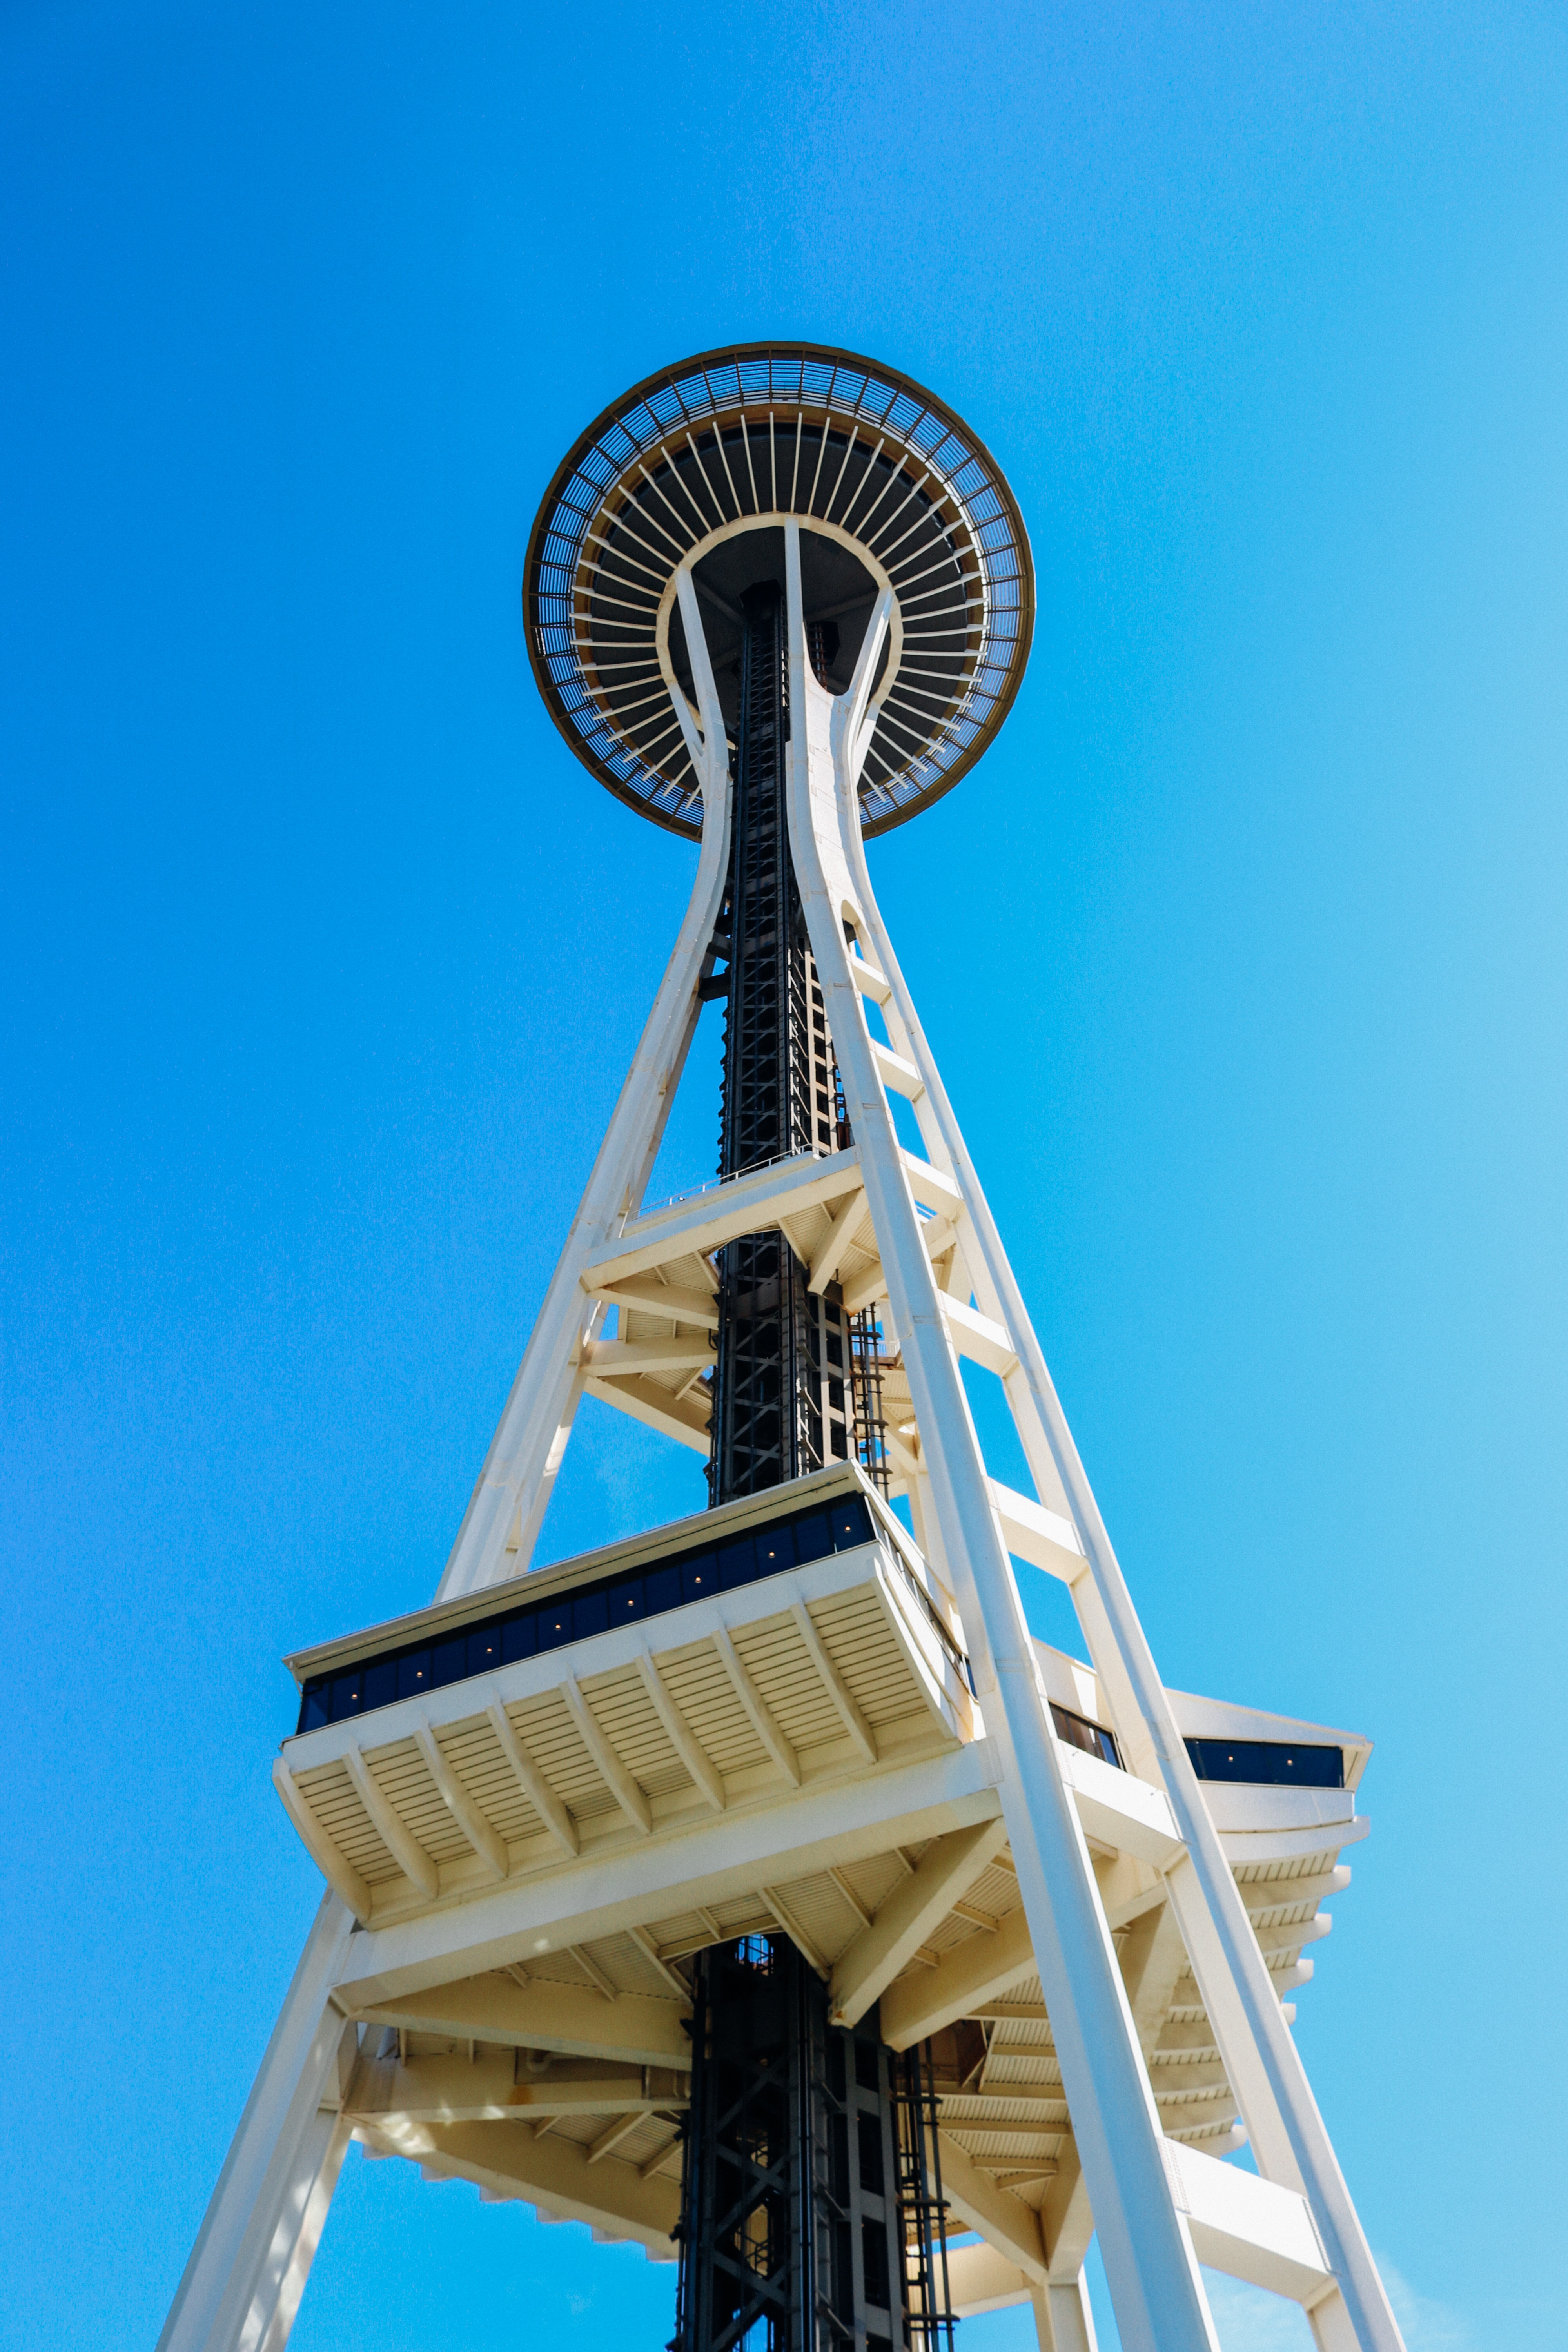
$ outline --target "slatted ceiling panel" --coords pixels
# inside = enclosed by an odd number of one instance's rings
[[[1316,1915],[1319,1906],[1318,1897],[1298,1898],[1291,1896],[1287,1886],[1280,1889],[1282,1900],[1265,1908],[1254,1908],[1249,1901],[1248,1908],[1254,1928],[1280,1927],[1289,1924],[1306,1926]],[[1257,1889],[1247,1891],[1256,1899]]]
[[[1059,2136],[1069,2127],[1066,2099],[999,2098],[987,2092],[980,2095],[943,2094],[941,2103],[941,2126],[964,2137],[978,2129],[1016,2129]]]
[[[864,1586],[816,1604],[810,1612],[824,1644],[849,1690],[874,1727],[921,1711],[924,1698],[875,1592]]]
[[[713,1915],[719,1923],[726,1939],[749,1932],[761,1931],[771,1927],[775,1924],[772,1914],[760,1897],[746,1895],[712,1906]]]
[[[793,1920],[796,1921],[823,1958],[831,1961],[837,1958],[860,1930],[861,1922],[826,1872],[801,1880],[781,1884],[779,1891]]]
[[[984,2168],[1010,2168],[1037,2163],[1043,2166],[1055,2166],[1062,2138],[1059,2131],[1034,2131],[962,2128],[951,2131],[952,2136]],[[950,2128],[943,2120],[942,2129]]]
[[[951,1913],[924,1938],[928,1948],[944,1954],[962,1945],[967,1945],[976,1938],[992,1939],[994,1931],[978,1927],[956,1913]]]
[[[671,2000],[675,1998],[667,1979],[631,1936],[623,1934],[595,1940],[583,1948],[620,1990]]]
[[[366,1768],[406,1829],[438,1864],[470,1858],[472,1851],[442,1799],[426,1763],[410,1739],[366,1755]]]
[[[733,1636],[736,1649],[759,1691],[796,1749],[826,1745],[844,1738],[843,1724],[794,1624],[784,1617],[742,1629]]]
[[[1013,2084],[1061,2084],[1059,2065],[1053,2047],[1046,2044],[1024,2045],[994,2042],[984,2065],[984,2083],[987,2096],[999,2086]],[[1048,2030],[1043,2025],[1029,2030],[1044,2032]]]
[[[845,1867],[842,1874],[868,1912],[874,1916],[897,1884],[907,1874],[900,1861],[893,1854],[884,1854]]]
[[[485,1817],[508,1845],[526,1842],[542,1832],[546,1826],[523,1793],[490,1726],[483,1717],[466,1721],[454,1731],[439,1734],[443,1755]]]
[[[584,1696],[596,1722],[620,1761],[650,1795],[672,1793],[694,1785],[664,1728],[636,1670],[628,1667],[584,1684]]]
[[[732,1685],[715,1648],[709,1643],[659,1654],[658,1664],[668,1692],[717,1769],[725,1775],[766,1764],[770,1760]]]
[[[668,1947],[687,1950],[710,1940],[710,1931],[705,1922],[694,1912],[672,1916],[648,1924],[647,1933],[660,1951]]]
[[[999,1864],[993,1864],[983,1872],[967,1891],[965,1899],[1000,1919],[1006,1917],[1023,1907],[1016,1875]]]
[[[620,1810],[605,1785],[557,1689],[509,1706],[509,1717],[549,1785],[580,1821]]]
[[[401,1865],[390,1853],[355,1795],[348,1806],[321,1809],[319,1817],[346,1858],[373,1889],[402,1876]]]
[[[1004,2054],[1010,2055],[1026,2051],[1038,2053],[1054,2053],[1054,2042],[1048,2019],[1005,2019],[995,2021],[986,2028],[991,2036],[989,2066]]]
[[[551,2136],[585,2147],[592,2143],[615,2117],[612,2110],[598,2114],[589,2114],[579,2111],[562,2116],[552,2124]]]
[[[656,2113],[643,2118],[636,2130],[602,2161],[619,2162],[638,2168],[663,2149],[674,2146],[668,2123]]]
[[[1341,1848],[1337,1843],[1318,1853],[1260,1864],[1245,1864],[1236,1866],[1233,1874],[1245,1893],[1257,1885],[1301,1877],[1315,1876],[1331,1870],[1336,1864]]]

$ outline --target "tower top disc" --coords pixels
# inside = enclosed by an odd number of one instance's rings
[[[671,698],[682,693],[696,711],[675,583],[683,564],[693,572],[721,704],[733,721],[743,593],[766,580],[783,581],[784,524],[800,524],[805,614],[816,670],[836,691],[847,686],[879,591],[892,590],[892,628],[873,697],[877,721],[858,789],[866,835],[887,832],[942,794],[971,767],[1000,727],[1021,682],[1034,623],[1034,575],[1023,518],[999,467],[952,411],[906,376],[860,357],[809,344],[755,343],[702,354],[647,378],[605,411],[579,438],[550,484],[531,532],[522,598],[531,658],[545,703],[572,749],[611,792],[666,828],[695,839],[701,831],[700,791]]]

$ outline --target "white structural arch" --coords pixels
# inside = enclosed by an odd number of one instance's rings
[[[670,2254],[685,1954],[762,1921],[787,1932],[829,1979],[835,2015],[852,2021],[876,2000],[896,2047],[968,2019],[983,2034],[973,2095],[953,2096],[940,2132],[949,2205],[974,2238],[952,2256],[960,2308],[1028,2300],[1045,2347],[1083,2352],[1093,2341],[1081,2264],[1097,2230],[1126,2352],[1195,2352],[1215,2345],[1200,2260],[1298,2301],[1325,2352],[1396,2352],[1401,2338],[1291,2036],[1286,1992],[1310,1977],[1320,1894],[1349,1877],[1337,1853],[1362,1832],[1349,1791],[1220,1790],[1195,1777],[1188,1738],[1317,1738],[1342,1745],[1352,1785],[1365,1745],[1164,1689],[876,903],[864,857],[861,781],[896,591],[883,582],[845,690],[820,685],[807,646],[799,520],[769,506],[757,521],[784,534],[791,714],[787,797],[792,855],[855,1140],[853,1150],[780,1162],[641,1214],[643,1193],[713,966],[727,857],[730,753],[691,563],[673,567],[693,698],[665,667],[664,688],[701,803],[699,876],[670,961],[430,1612],[297,1662],[302,1677],[482,1624],[498,1588],[515,1598],[584,1392],[702,1450],[714,1248],[777,1224],[823,1283],[879,1306],[902,1384],[889,1449],[915,1541],[877,1504],[872,1544],[793,1573],[492,1668],[287,1742],[274,1777],[330,1886],[164,2330],[161,2352],[281,2352],[349,2139]],[[959,1369],[966,1357],[1000,1378],[1036,1490],[1018,1496],[989,1475]],[[1014,1559],[1067,1584],[1088,1656],[1076,1664],[1029,1636]],[[605,1572],[609,1555],[528,1576],[527,1591],[565,1597]],[[1097,1756],[1058,1736],[1061,1711],[1107,1738]],[[900,1144],[892,1098],[911,1103],[924,1150]],[[1216,2159],[1247,2140],[1257,2176]]]

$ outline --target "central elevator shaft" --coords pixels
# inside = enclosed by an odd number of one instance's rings
[[[728,905],[729,992],[723,1072],[721,1176],[731,1178],[784,1156],[836,1150],[847,1140],[824,1008],[790,854],[785,801],[784,750],[790,724],[784,604],[776,585],[763,583],[744,594]],[[852,1421],[847,1389],[846,1334],[839,1300],[811,1294],[805,1267],[783,1234],[775,1231],[742,1237],[721,1252],[710,1495],[715,1505],[794,1479],[850,1453]]]
[[[926,2171],[935,2147],[935,2099],[919,2052],[900,2057],[881,2043],[875,2006],[850,2031],[830,2024],[826,1987],[786,1934],[772,1932],[710,1946],[694,1958],[691,2100],[685,2125],[678,2330],[669,2352],[951,2352],[939,2189]],[[720,1174],[729,1179],[783,1157],[845,1149],[850,1138],[791,855],[784,789],[790,713],[784,598],[773,582],[744,593],[726,931],[729,970]],[[879,1335],[870,1313],[848,1318],[837,1283],[819,1294],[785,1235],[775,1230],[738,1238],[719,1253],[718,1342],[709,1478],[713,1505],[767,1490],[835,1461],[858,1457],[885,1486],[876,1366]],[[821,678],[837,640],[808,628],[808,652]]]

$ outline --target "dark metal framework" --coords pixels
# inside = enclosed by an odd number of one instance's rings
[[[735,756],[730,885],[722,943],[729,956],[720,1172],[729,1178],[783,1156],[835,1150],[847,1140],[832,1046],[790,856],[784,794],[784,751],[789,720],[782,604],[775,584],[767,582],[746,591],[741,666],[740,735]],[[720,1310],[710,1482],[714,1503],[757,1492],[849,1455],[852,1407],[847,1392],[846,1337],[839,1298],[811,1294],[805,1266],[776,1229],[731,1242],[720,1255]]]
[[[748,1937],[698,1956],[693,1993],[693,2069],[680,2225],[681,2263],[675,2352],[952,2352],[940,2177],[935,2171],[935,2095],[918,2053],[900,2060],[879,2042],[874,2011],[852,2032],[828,2025],[826,1990],[785,1937]]]
[[[907,376],[854,355],[811,345],[753,344],[700,355],[647,379],[615,404],[578,439],[546,491],[530,541],[524,586],[525,624],[537,682],[563,738],[603,783],[660,824],[694,838],[701,829],[699,783],[668,696],[673,572],[736,528],[792,516],[860,551],[870,573],[894,589],[897,660],[877,689],[878,718],[859,789],[868,836],[902,822],[960,780],[1000,727],[1023,677],[1034,620],[1034,577],[1022,516],[998,467],[957,415]]]

